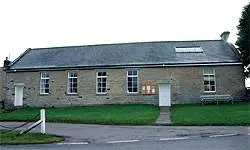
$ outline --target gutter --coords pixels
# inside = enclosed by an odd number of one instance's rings
[[[242,63],[240,62],[231,62],[227,63],[201,63],[193,64],[195,63],[185,64],[169,64],[165,63],[157,64],[134,64],[128,65],[130,64],[124,65],[108,65],[90,66],[86,66],[62,67],[56,67],[56,66],[44,68],[29,68],[11,69],[6,69],[6,72],[14,72],[37,71],[47,71],[66,70],[70,70],[77,69],[81,70],[98,69],[113,69],[132,68],[152,68],[171,67],[182,67],[201,66],[221,66],[238,65],[242,65]]]

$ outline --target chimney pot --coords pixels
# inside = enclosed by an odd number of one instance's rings
[[[8,58],[7,56],[5,61],[4,59],[4,67],[7,68],[8,68],[10,63],[11,63],[8,59]]]
[[[230,32],[228,31],[224,31],[220,36],[222,40],[224,40],[226,43],[229,37]]]

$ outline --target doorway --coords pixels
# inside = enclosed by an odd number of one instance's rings
[[[169,106],[170,108],[171,104],[171,88],[170,84],[159,84],[159,106]]]
[[[23,106],[23,92],[24,84],[15,84],[15,95],[14,106]]]

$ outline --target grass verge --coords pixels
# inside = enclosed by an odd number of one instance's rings
[[[104,124],[127,125],[153,125],[159,114],[159,107],[151,105],[143,105],[129,104],[127,105],[108,105],[90,106],[74,107],[50,108],[46,108],[46,121],[53,122],[81,123],[92,124]],[[22,109],[18,109],[11,112],[4,112],[0,113],[0,121],[24,121],[31,120],[35,115],[39,113],[40,108],[24,108]]]
[[[242,102],[240,103],[234,104],[230,104],[208,105],[174,105],[171,109],[171,114],[172,124],[175,125],[250,125],[250,103],[248,102]]]
[[[18,135],[18,131],[12,131],[4,130],[0,130],[0,143],[1,145],[14,144],[40,144],[51,143],[63,141],[64,139],[63,137],[59,137],[54,135],[47,134],[35,133],[27,133],[22,135]]]

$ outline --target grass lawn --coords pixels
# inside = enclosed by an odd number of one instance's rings
[[[208,105],[174,105],[171,109],[172,114],[171,118],[173,123],[173,125],[250,125],[250,103],[244,102],[240,102],[242,103],[234,104],[230,104]]]
[[[62,122],[75,123],[98,124],[106,124],[129,125],[148,125],[153,124],[157,118],[159,114],[159,107],[151,105],[137,105],[110,105],[88,106],[76,107],[54,108],[46,108],[46,121],[53,122]],[[14,111],[10,112],[0,112],[0,121],[24,121],[32,119],[35,115],[39,113],[40,108],[25,108],[23,109],[18,109]]]
[[[151,105],[143,105],[130,104],[126,105],[106,105],[74,107],[54,108],[46,108],[46,120],[49,122],[60,122],[75,123],[98,124],[128,125],[153,125],[159,114],[159,107]],[[234,104],[223,104],[215,105],[217,104],[209,105],[210,104],[204,105],[195,104],[185,105],[173,105],[171,108],[171,115],[172,125],[250,125],[250,103],[244,102]],[[19,109],[9,112],[4,111],[0,112],[0,121],[22,121],[31,120],[35,115],[39,113],[40,108],[25,108],[23,109]]]
[[[58,137],[54,135],[45,134],[37,133],[27,133],[19,136],[17,131],[13,131],[9,132],[8,130],[0,130],[0,143],[1,145],[10,144],[39,144],[50,143],[62,141],[65,139],[62,137]]]

